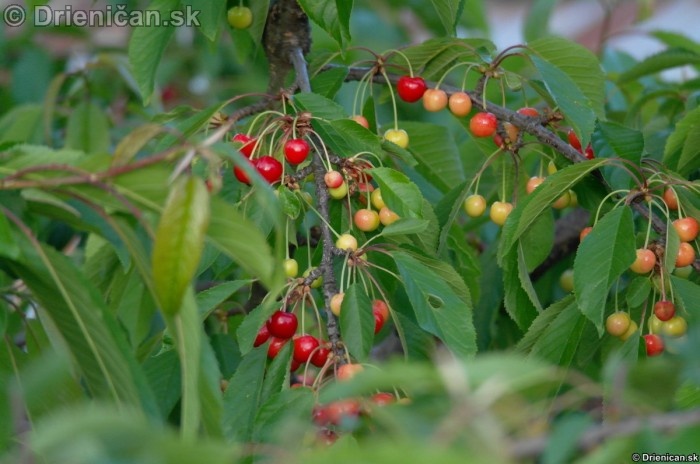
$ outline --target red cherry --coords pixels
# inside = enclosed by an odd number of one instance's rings
[[[591,144],[588,144],[584,153],[586,158],[590,160],[595,158],[595,155],[593,150],[591,146]]]
[[[316,338],[311,335],[306,334],[295,338],[294,341],[294,351],[293,356],[295,360],[301,363],[305,363],[311,356],[313,351],[319,346],[319,342]]]
[[[584,241],[582,240],[592,231],[592,227],[588,226],[581,230],[580,235],[580,241]]]
[[[360,404],[357,400],[351,399],[344,399],[346,400],[341,400],[330,403],[326,406],[326,414],[329,424],[338,425],[345,419],[351,419],[359,416],[360,410]]]
[[[385,322],[385,321],[380,312],[375,310],[373,313],[374,318],[375,322],[374,333],[375,335],[380,332],[382,328]]]
[[[312,419],[314,423],[320,426],[325,426],[330,424],[330,421],[328,413],[328,408],[323,405],[315,405],[312,410]]]
[[[351,118],[351,119],[367,129],[369,129],[369,123],[366,117],[365,117],[361,115],[356,115]]]
[[[238,142],[243,145],[239,148],[239,151],[249,158],[250,158],[253,152],[257,145],[257,139],[254,138],[242,133],[238,133],[231,139],[235,142]]]
[[[295,334],[298,324],[297,318],[293,313],[289,313],[279,310],[278,309],[270,318],[267,322],[267,328],[272,336],[283,339],[289,339]]]
[[[268,183],[272,184],[279,181],[281,178],[283,170],[282,164],[274,158],[270,156],[264,156],[257,159],[256,168],[260,174]]]
[[[290,372],[294,372],[295,371],[300,367],[302,363],[301,362],[296,360],[297,359],[292,359],[291,361],[290,368]]]
[[[674,210],[678,210],[678,199],[673,189],[669,188],[666,188],[663,194],[663,198],[669,209]]]
[[[243,169],[237,166],[234,166],[233,171],[234,175],[239,182],[249,185],[252,184],[248,176]],[[257,164],[257,160],[251,160],[247,158],[246,159],[253,168],[256,168]]]
[[[675,306],[671,301],[661,300],[654,304],[654,314],[659,320],[663,321],[667,321],[671,319],[675,314]]]
[[[315,366],[321,368],[326,364],[328,358],[332,351],[327,347],[321,347],[315,351],[311,357],[311,363]]]
[[[273,359],[277,356],[279,352],[287,342],[287,339],[277,338],[273,337],[270,342],[268,347],[267,356],[269,359]]]
[[[267,324],[263,324],[263,325],[259,330],[257,335],[256,336],[253,346],[257,347],[261,345],[267,341],[270,337],[270,333],[268,329]]]
[[[299,164],[305,161],[310,151],[310,147],[307,141],[303,139],[289,139],[284,146],[284,155],[287,162],[293,165]]]
[[[574,148],[580,152],[582,151],[582,146],[580,141],[578,137],[573,129],[569,129],[567,133],[567,137],[570,145]]]
[[[518,109],[517,112],[518,113],[525,116],[534,117],[538,117],[539,113],[537,109],[530,107],[525,107]]]
[[[324,176],[324,180],[328,188],[333,188],[331,189],[339,188],[343,184],[344,180],[343,175],[338,171],[328,171]]]
[[[472,117],[469,124],[470,129],[473,135],[477,137],[490,137],[496,132],[497,126],[497,119],[494,114],[486,112],[479,112]]]
[[[391,393],[385,392],[375,393],[370,400],[378,406],[385,406],[389,404],[394,403],[396,400],[395,396]]]
[[[407,102],[415,102],[421,99],[427,88],[427,86],[423,78],[420,77],[402,76],[397,83],[397,93],[401,99]]]
[[[374,299],[372,303],[372,308],[373,312],[377,312],[381,314],[382,318],[384,321],[388,320],[389,316],[389,311],[388,307],[384,301],[378,299]]]
[[[645,340],[646,352],[649,357],[660,355],[664,350],[664,344],[663,340],[659,335],[653,334],[647,334],[643,336]]]

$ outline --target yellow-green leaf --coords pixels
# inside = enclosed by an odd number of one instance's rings
[[[174,184],[167,200],[157,229],[152,256],[152,267],[155,290],[162,311],[167,314],[174,314],[178,312],[185,292],[197,269],[203,247],[210,216],[209,195],[203,181],[197,177],[181,178]]]

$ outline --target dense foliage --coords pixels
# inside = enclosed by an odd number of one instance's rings
[[[0,444],[3,462],[109,463],[354,462],[627,462],[634,453],[696,453],[700,424],[700,261],[696,259],[700,196],[700,79],[668,82],[660,72],[680,66],[700,69],[700,43],[664,30],[649,33],[667,49],[641,61],[606,46],[597,55],[572,41],[548,34],[547,20],[557,1],[536,1],[525,26],[526,42],[499,51],[490,40],[482,1],[384,2],[257,0],[247,2],[154,0],[147,7],[166,13],[194,4],[201,9],[198,28],[135,27],[123,48],[101,48],[80,28],[4,30],[0,36],[0,64],[11,71],[11,85],[0,88]],[[83,44],[90,52],[67,56],[42,46],[41,33]],[[414,29],[394,22],[400,9],[433,38],[410,45]]]

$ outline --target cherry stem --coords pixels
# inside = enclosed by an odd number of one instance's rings
[[[410,77],[414,77],[412,66],[409,59],[407,57],[404,53],[397,49],[392,49],[387,51],[382,54],[385,58],[386,61],[393,54],[397,54],[402,57],[405,61],[408,67],[409,71],[409,75]]]
[[[385,70],[382,67],[381,72],[385,79],[388,87],[392,102],[394,122],[394,130],[398,130],[398,122],[397,105],[396,100],[392,86],[389,78]]]

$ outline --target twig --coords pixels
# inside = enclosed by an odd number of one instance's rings
[[[700,408],[687,411],[675,412],[653,415],[645,417],[636,417],[614,423],[605,423],[587,430],[576,443],[576,447],[581,450],[588,450],[607,439],[612,438],[632,435],[646,428],[657,431],[669,431],[700,423]],[[529,458],[539,456],[546,448],[550,440],[549,436],[517,441],[511,445],[509,454],[516,459]]]

